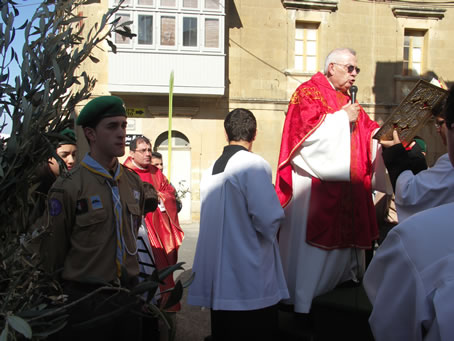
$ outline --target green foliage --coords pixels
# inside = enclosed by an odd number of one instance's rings
[[[42,232],[35,229],[30,212],[34,205],[34,192],[39,184],[34,180],[37,167],[52,156],[59,160],[55,152],[58,132],[72,125],[76,105],[90,97],[96,79],[79,69],[83,62],[99,62],[92,52],[97,48],[103,48],[104,41],[114,53],[116,49],[111,37],[115,32],[130,38],[134,36],[125,22],[120,24],[114,16],[121,4],[107,11],[93,27],[84,27],[81,23],[83,18],[76,16],[78,6],[90,4],[91,0],[46,1],[41,4],[33,16],[19,27],[15,21],[19,13],[13,0],[0,0],[1,23],[0,30],[0,133],[4,132],[7,118],[12,122],[10,138],[0,138],[0,331],[0,340],[12,340],[24,338],[42,339],[64,327],[68,316],[68,308],[79,302],[67,303],[59,285],[51,275],[40,270],[38,258],[32,247],[34,238]],[[140,287],[151,294],[147,304],[152,313],[166,318],[164,314],[150,301],[156,292],[162,276],[171,274],[182,265],[178,264],[174,267],[153,275]],[[20,33],[25,35],[25,42],[22,51],[15,51],[12,46],[15,36]],[[10,71],[11,66],[19,62],[18,53],[21,53],[20,74],[14,78]],[[103,286],[96,290],[130,291],[124,288]],[[170,297],[174,304],[181,299],[181,289]],[[185,286],[179,283],[177,287]]]

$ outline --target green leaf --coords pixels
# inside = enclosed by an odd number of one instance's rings
[[[0,335],[0,341],[7,341],[8,337],[8,323],[5,323],[5,328],[3,329],[1,334]]]
[[[133,288],[130,293],[132,295],[136,295],[141,294],[145,292],[153,289],[158,287],[158,283],[153,281],[144,281],[140,283]]]
[[[111,48],[113,53],[117,54],[115,53],[117,53],[117,48],[116,46],[111,40],[107,39],[106,40],[108,44]]]
[[[190,286],[190,283],[191,285],[195,277],[195,273],[192,273],[189,279],[187,279],[183,284],[182,282],[183,288],[186,288]]]
[[[175,286],[172,290],[168,299],[163,309],[165,310],[173,306],[178,303],[181,299],[183,295],[183,287],[181,283],[181,281],[178,281]]]
[[[89,59],[90,58],[92,62],[97,63],[100,61],[99,59],[91,55],[89,55]]]
[[[159,279],[162,280],[164,279],[172,273],[177,270],[184,270],[182,267],[183,264],[185,264],[185,262],[181,262],[174,265],[168,267],[159,272]]]
[[[13,315],[11,316],[7,316],[7,320],[11,327],[26,337],[26,338],[31,339],[32,335],[32,331],[29,324],[23,319],[17,316]]]

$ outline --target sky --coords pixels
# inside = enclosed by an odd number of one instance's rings
[[[23,0],[16,1],[19,12],[19,16],[14,19],[14,25],[16,28],[22,25],[26,20],[31,18],[39,6],[43,2],[38,0],[31,0],[27,1]],[[24,37],[24,30],[17,30],[16,35],[12,44],[13,47],[17,54],[20,62],[21,60],[22,48],[25,40]],[[15,64],[10,64],[10,80],[13,80],[16,76],[20,74],[20,69],[19,65]],[[9,134],[11,131],[11,126],[9,118],[7,118],[7,127],[1,132],[4,134]],[[1,16],[0,17],[0,22],[3,23]],[[3,122],[3,118],[2,116],[0,122]]]

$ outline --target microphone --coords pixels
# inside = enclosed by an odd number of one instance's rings
[[[356,97],[358,89],[358,87],[354,85],[350,87],[351,102],[352,104],[356,102]]]

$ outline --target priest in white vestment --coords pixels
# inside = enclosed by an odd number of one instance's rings
[[[272,183],[270,166],[264,159],[250,151],[256,134],[256,119],[249,110],[235,109],[227,115],[224,124],[229,142],[220,158],[204,174],[200,185],[201,207],[200,230],[193,267],[195,278],[189,289],[188,304],[211,308],[212,340],[277,340],[278,318],[277,302],[289,297],[282,268],[278,247],[277,232],[284,215]]]
[[[350,280],[359,281],[364,272],[365,264],[364,250],[372,248],[373,240],[378,239],[378,229],[371,191],[376,160],[377,143],[372,137],[378,126],[348,94],[360,70],[357,66],[356,53],[350,49],[336,49],[329,54],[325,63],[325,74],[319,73],[297,88],[290,101],[283,132],[276,183],[276,190],[286,215],[279,234],[280,250],[290,296],[284,303],[293,304],[296,313],[309,313],[313,298],[331,290],[341,283]],[[383,167],[381,153],[376,161],[380,160]],[[379,181],[384,183],[384,177]]]

